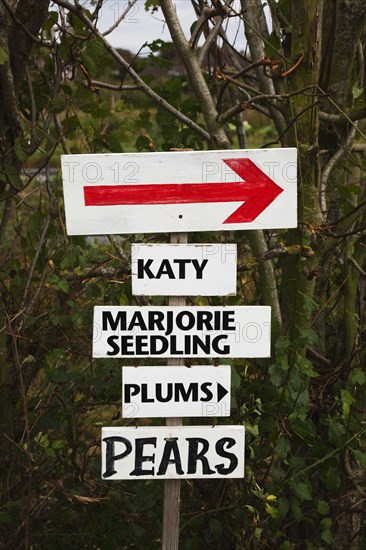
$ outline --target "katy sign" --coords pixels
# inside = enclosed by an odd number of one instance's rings
[[[62,157],[62,168],[67,230],[70,235],[95,235],[126,233],[146,233],[285,228],[296,226],[296,149],[95,155],[67,155]],[[271,309],[266,306],[105,306],[94,307],[93,358],[129,359],[135,362],[143,358],[257,358],[270,356]],[[160,479],[244,477],[244,426],[219,426],[102,427],[102,478],[106,480],[123,479]],[[230,416],[230,381],[231,369],[229,365],[195,365],[189,366],[123,366],[122,371],[122,414],[123,418],[192,417]],[[236,294],[237,264],[236,244],[149,245],[133,243],[131,251],[132,294],[151,296],[228,296]]]
[[[205,245],[187,244],[174,245],[170,244],[156,244],[152,245],[132,244],[131,250],[132,266],[132,291],[134,295],[161,295],[188,296],[192,295],[211,296],[217,295],[224,296],[236,294],[236,273],[237,251],[236,244],[226,243],[228,244],[209,244]]]

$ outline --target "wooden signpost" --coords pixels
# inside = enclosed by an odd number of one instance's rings
[[[187,244],[187,231],[269,229],[297,227],[296,149],[286,149],[90,155],[66,155],[62,157],[62,168],[67,230],[69,235],[101,235],[111,233],[171,233],[171,245],[132,245],[132,290],[134,295],[169,296],[169,306],[98,306],[94,308],[93,357],[138,358],[169,358],[166,367],[123,367],[123,418],[166,417],[166,427],[106,427],[102,429],[102,480],[164,479],[163,550],[177,550],[179,541],[180,478],[229,478],[244,477],[244,426],[182,426],[182,417],[230,416],[230,367],[226,365],[184,367],[184,357],[270,357],[270,308],[265,306],[237,306],[215,307],[186,305],[186,296],[234,295],[236,291],[236,245]]]

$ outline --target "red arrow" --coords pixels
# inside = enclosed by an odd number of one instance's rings
[[[85,206],[137,205],[158,204],[168,204],[232,202],[245,201],[242,205],[233,212],[223,223],[239,223],[252,222],[266,207],[270,205],[283,190],[254,163],[249,159],[222,159],[244,181],[236,182],[210,183],[160,184],[84,186],[84,192]]]

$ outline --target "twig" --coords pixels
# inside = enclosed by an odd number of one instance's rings
[[[283,246],[282,246],[266,251],[255,257],[250,259],[245,263],[238,265],[238,271],[243,271],[250,270],[256,268],[260,264],[267,261],[275,259],[276,257],[292,255],[298,255],[302,257],[309,258],[314,255],[314,251],[308,246],[292,245],[294,246]]]
[[[349,260],[358,272],[364,277],[366,277],[366,273],[358,263],[353,257],[350,257]]]
[[[115,249],[118,254],[120,259],[130,268],[130,261],[129,259],[126,255],[123,249],[116,236],[112,234],[108,235],[107,234],[108,239]],[[125,238],[123,242],[124,242],[128,241]]]
[[[71,154],[71,152],[67,144],[64,133],[62,125],[58,114],[56,112],[54,115],[54,121],[56,130],[59,136],[60,141],[64,152],[66,154]]]
[[[321,111],[319,112],[319,116],[320,120],[334,124],[339,125],[344,125],[348,123],[346,122],[352,121],[354,122],[361,119],[366,118],[366,108],[362,108],[353,111],[349,113],[336,114],[328,113]]]
[[[223,18],[218,16],[218,20],[210,32],[204,44],[198,54],[198,62],[201,67],[203,63],[205,58],[209,51],[213,43],[216,39],[220,31],[222,24]]]
[[[33,129],[36,125],[37,120],[36,115],[36,104],[35,100],[33,87],[32,83],[29,69],[28,65],[26,65],[25,72],[27,81],[30,100],[31,120],[32,127]]]
[[[350,116],[343,111],[342,108],[339,107],[336,102],[329,97],[328,96],[328,101],[340,112],[342,117],[343,117],[356,129],[366,142],[366,136],[355,123],[350,117]],[[324,95],[324,90],[318,86],[317,87]],[[364,116],[360,117],[364,119]]]
[[[31,264],[26,284],[21,303],[20,308],[21,310],[25,309],[25,303],[28,297],[30,290],[33,276],[36,265],[40,254],[45,242],[47,233],[51,220],[51,214],[53,202],[53,197],[48,180],[47,183],[47,189],[49,197],[49,206],[47,215],[45,223]]]
[[[314,317],[311,322],[310,325],[312,327],[317,319],[330,302],[338,293],[344,285],[345,285],[349,278],[349,274],[342,282],[339,286],[328,299],[325,303],[319,310]]]
[[[128,0],[128,2],[125,8],[125,9],[120,16],[112,26],[106,31],[103,34],[104,37],[111,33],[114,29],[118,27],[118,26],[123,20],[126,16],[137,0]]]
[[[140,90],[140,87],[136,85],[123,85],[123,83],[119,84],[121,85],[116,85],[108,83],[95,80],[91,80],[87,81],[85,80],[80,83],[85,87],[87,87],[94,86],[100,88],[107,89],[115,91],[129,91]]]
[[[310,356],[320,362],[326,366],[331,366],[331,361],[327,358],[325,357],[312,347],[308,346],[307,349],[308,352]]]
[[[357,126],[351,128],[344,145],[339,148],[330,159],[324,169],[320,184],[319,195],[319,200],[321,212],[325,215],[327,213],[326,194],[327,183],[331,172],[339,160],[346,154],[347,150],[351,148],[352,142],[355,136]]]

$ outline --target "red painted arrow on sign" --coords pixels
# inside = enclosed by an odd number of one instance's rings
[[[222,223],[240,223],[251,222],[268,207],[283,190],[254,163],[249,159],[222,159],[243,181],[238,182],[167,184],[110,185],[100,186],[84,186],[84,192],[85,206],[137,205],[160,204],[168,204],[232,202],[246,201]]]

